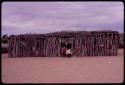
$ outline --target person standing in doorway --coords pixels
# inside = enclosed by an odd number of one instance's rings
[[[69,49],[66,49],[66,55],[67,57],[71,57],[72,53],[71,54],[71,49],[67,48]]]
[[[66,43],[66,49],[67,47],[66,51],[66,55],[67,57],[71,57],[72,55],[71,48],[71,44],[70,43]]]
[[[67,57],[71,57],[72,53],[70,48],[67,48],[66,51],[66,55]]]

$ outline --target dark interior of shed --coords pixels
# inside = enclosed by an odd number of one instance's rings
[[[61,42],[61,54],[62,56],[66,56],[66,51],[67,49],[71,49],[72,44],[68,42]]]

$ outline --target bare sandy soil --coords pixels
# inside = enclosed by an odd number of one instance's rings
[[[102,56],[84,57],[73,57],[69,58],[57,57],[34,57],[16,58],[8,58],[8,56],[7,54],[3,54],[2,57],[2,82],[5,83],[119,83],[123,82],[123,74],[124,70],[123,66],[124,60],[123,53],[123,49],[119,49],[119,55],[117,56]]]

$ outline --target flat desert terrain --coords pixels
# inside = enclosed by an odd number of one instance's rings
[[[14,58],[8,58],[8,55],[6,54],[2,54],[1,61],[2,59],[2,82],[5,83],[122,83],[124,79],[123,80],[124,70],[123,66],[124,64],[124,56],[123,49],[119,49],[119,53],[118,56],[94,56],[86,57],[88,56],[78,57],[72,57],[68,58],[64,57],[32,57]]]

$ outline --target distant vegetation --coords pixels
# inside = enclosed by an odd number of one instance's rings
[[[6,35],[3,35],[1,41],[2,43],[7,44],[8,42],[8,37],[10,36]]]
[[[3,35],[1,39],[1,52],[3,53],[7,53],[8,51],[8,35]]]

